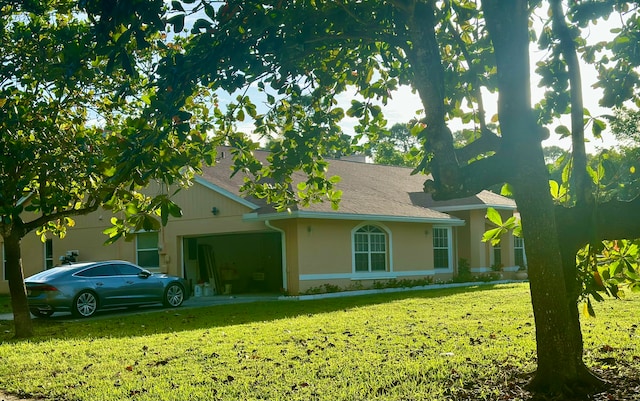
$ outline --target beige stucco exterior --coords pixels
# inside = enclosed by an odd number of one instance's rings
[[[191,188],[177,192],[172,198],[183,210],[182,218],[171,218],[167,226],[158,233],[159,264],[155,270],[185,277],[194,285],[207,280],[221,292],[227,290],[238,292],[266,291],[296,294],[327,284],[345,289],[358,286],[369,287],[377,281],[430,278],[436,281],[448,280],[455,274],[460,258],[467,259],[473,271],[486,272],[493,262],[491,244],[481,242],[482,234],[488,228],[484,209],[455,211],[450,214],[464,221],[464,225],[450,221],[435,222],[407,221],[371,216],[349,219],[324,215],[313,218],[292,217],[286,214],[260,218],[254,213],[254,205],[213,185],[197,181]],[[65,239],[51,238],[54,263],[68,251],[79,251],[78,261],[122,259],[138,263],[137,241],[119,241],[111,245],[103,245],[106,239],[103,230],[110,226],[111,213],[103,209],[88,215],[75,217],[76,226],[69,230]],[[373,225],[385,233],[386,271],[372,272],[356,272],[354,265],[354,232],[364,225]],[[22,241],[22,258],[25,277],[45,269],[45,246],[33,232]],[[435,227],[448,229],[449,244],[449,268],[434,269],[433,231]],[[502,241],[502,265],[514,264],[513,237],[508,236]],[[212,257],[219,273],[216,277],[210,277],[203,262],[205,252]],[[8,293],[8,284],[3,273],[0,282],[0,293]],[[514,211],[503,210],[503,218],[508,218]],[[151,188],[156,194],[161,188]]]

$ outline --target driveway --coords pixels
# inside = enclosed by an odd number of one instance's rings
[[[280,296],[276,294],[258,294],[254,295],[222,295],[206,297],[192,297],[185,301],[182,306],[176,309],[194,308],[217,305],[246,303],[274,301],[278,300]],[[115,315],[124,315],[155,312],[161,310],[166,310],[168,309],[160,305],[152,305],[150,306],[143,306],[131,309],[122,308],[99,311],[90,319],[101,318],[109,318]],[[50,319],[63,320],[76,319],[70,313],[53,313]],[[13,313],[0,314],[0,320],[13,320]]]

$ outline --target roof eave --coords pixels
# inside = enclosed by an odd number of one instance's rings
[[[477,210],[481,210],[491,208],[498,210],[517,210],[517,206],[505,205],[481,204],[483,205],[465,205],[451,206],[433,207],[429,207],[433,210],[445,213],[449,212]]]
[[[270,213],[261,214],[257,213],[248,213],[243,216],[243,220],[252,221],[267,221],[303,218],[308,219],[343,220],[368,220],[386,222],[403,222],[420,223],[441,224],[455,226],[461,226],[465,225],[465,221],[460,219],[454,218],[421,217],[417,216],[397,216],[381,215],[365,214],[343,213],[321,212],[297,211],[292,212]]]

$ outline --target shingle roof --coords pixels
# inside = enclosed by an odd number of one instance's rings
[[[240,173],[230,179],[232,159],[228,149],[220,149],[217,164],[204,170],[202,175],[203,179],[227,192],[254,204],[256,217],[265,216],[272,218],[304,217],[342,218],[371,216],[378,219],[416,221],[439,221],[455,224],[462,223],[458,219],[445,213],[446,211],[485,208],[489,206],[500,208],[515,209],[515,203],[509,199],[485,190],[473,197],[442,202],[433,201],[430,195],[422,192],[423,184],[427,177],[423,175],[411,175],[412,169],[403,167],[380,165],[341,160],[329,160],[328,176],[338,175],[341,179],[337,186],[343,193],[338,211],[332,209],[330,202],[315,203],[305,207],[298,206],[292,214],[282,213],[278,214],[262,200],[239,193],[239,189],[243,182],[243,178]],[[304,180],[303,173],[298,172],[293,175],[294,185]],[[258,151],[254,153],[258,159],[265,160],[268,152]]]

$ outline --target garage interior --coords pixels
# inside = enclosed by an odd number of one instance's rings
[[[230,234],[183,238],[184,262],[184,276],[190,284],[194,295],[199,296],[266,293],[281,293],[283,285],[282,266],[282,246],[280,234],[271,232],[254,233]]]

